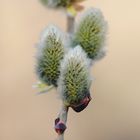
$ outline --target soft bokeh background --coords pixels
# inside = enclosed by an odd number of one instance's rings
[[[92,74],[96,79],[94,82],[91,90],[93,99],[86,110],[78,114],[70,110],[68,120],[68,128],[65,135],[65,140],[140,140],[140,0],[89,0],[83,4],[87,7],[85,8],[93,6],[100,8],[103,12],[109,24],[108,46],[108,53],[106,57],[92,68]],[[57,98],[57,95],[54,89],[50,94],[41,95],[39,96],[35,95],[36,90],[32,89],[32,84],[36,82],[37,78],[34,72],[35,58],[34,58],[36,49],[34,47],[38,40],[41,31],[49,24],[54,23],[61,27],[64,31],[66,27],[65,15],[61,12],[57,11],[50,11],[46,9],[36,0],[0,0],[0,140],[53,140],[56,138],[56,134],[53,128],[53,122],[60,108],[60,102]]]

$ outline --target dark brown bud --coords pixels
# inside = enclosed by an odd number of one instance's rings
[[[83,99],[80,103],[81,104],[75,105],[71,105],[72,109],[77,112],[80,112],[84,110],[88,105],[91,100],[91,98],[89,94],[88,96]]]
[[[63,134],[66,129],[66,125],[62,122],[60,122],[60,118],[57,118],[55,121],[55,130],[59,135]]]

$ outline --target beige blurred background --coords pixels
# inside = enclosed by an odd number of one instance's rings
[[[109,24],[108,46],[108,53],[106,57],[95,65],[92,69],[92,74],[95,78],[91,91],[93,99],[88,108],[79,114],[77,114],[71,110],[69,111],[68,124],[68,128],[65,134],[65,139],[68,140],[140,140],[140,0],[89,0],[83,4],[87,8],[93,6],[100,8],[103,12]],[[57,95],[55,90],[46,95],[35,96],[36,90],[32,89],[32,84],[36,82],[37,78],[34,72],[35,58],[34,58],[36,50],[34,46],[38,41],[40,33],[48,24],[54,23],[61,27],[64,31],[66,27],[65,15],[61,12],[57,11],[50,11],[46,9],[36,0],[0,0],[0,140],[53,140],[56,138],[56,134],[53,128],[53,122],[60,108],[60,102],[57,98]]]

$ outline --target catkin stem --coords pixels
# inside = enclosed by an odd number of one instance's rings
[[[74,32],[74,28],[75,18],[76,17],[72,16],[67,15],[67,32],[71,34],[72,33]]]

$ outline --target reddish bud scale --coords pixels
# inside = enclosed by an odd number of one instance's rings
[[[91,100],[91,99],[90,95],[86,97],[79,103],[81,104],[76,105],[72,105],[70,106],[74,111],[79,112],[83,111],[88,105]]]
[[[62,122],[61,123],[60,118],[57,118],[55,121],[55,130],[59,135],[63,134],[66,129],[66,125]]]

